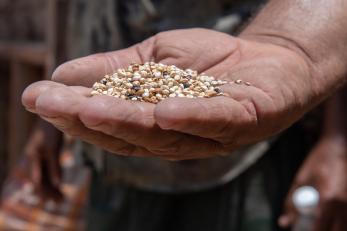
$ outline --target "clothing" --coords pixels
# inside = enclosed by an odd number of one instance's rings
[[[114,154],[106,153],[95,147],[86,144],[77,146],[85,162],[92,170],[92,179],[87,220],[89,230],[145,231],[178,230],[217,230],[240,230],[268,230],[277,228],[277,218],[281,211],[283,201],[295,172],[305,156],[310,146],[302,124],[293,127],[271,143],[267,142],[261,144],[257,152],[243,152],[243,154],[233,154],[227,157],[202,160],[182,161],[175,163],[152,158],[121,157]],[[73,0],[70,24],[71,58],[98,52],[118,49],[140,41],[161,30],[188,27],[223,28],[223,31],[236,31],[238,26],[232,18],[245,19],[255,8],[251,1],[195,0],[184,1],[172,0],[131,0],[127,1],[105,0]],[[148,2],[156,7],[154,11],[148,6]],[[261,1],[254,1],[258,7]],[[242,162],[245,157],[248,161]]]
[[[95,47],[99,47],[98,52],[103,49],[110,50],[115,46],[130,45],[158,32],[164,30],[197,26],[210,28],[215,25],[219,28],[230,31],[235,30],[243,17],[255,7],[242,8],[240,2],[228,5],[226,0],[207,0],[201,1],[191,0],[178,2],[173,0],[151,1],[141,1],[137,0],[123,1],[115,1],[103,0],[97,3],[93,0],[86,1],[76,0],[71,12],[79,12],[72,15],[79,15],[72,20],[82,20],[77,23],[84,26],[72,31],[73,51],[80,54],[77,49],[94,52]],[[269,146],[269,141],[265,141],[235,152],[227,156],[198,160],[171,162],[156,158],[140,158],[116,156],[97,149],[89,145],[84,145],[83,150],[89,162],[93,162],[96,170],[103,172],[115,182],[124,183],[131,186],[154,191],[179,192],[190,192],[213,187],[229,182],[254,163],[266,152]],[[74,45],[77,39],[82,42],[80,46]],[[225,17],[232,14],[234,21]]]
[[[162,192],[148,191],[119,182],[107,177],[104,172],[93,171],[87,214],[87,230],[146,231],[177,231],[193,230],[206,231],[259,231],[280,230],[277,226],[277,219],[282,210],[283,200],[286,195],[296,171],[308,152],[313,142],[302,124],[297,124],[284,133],[278,140],[271,145],[271,149],[255,164],[233,180],[225,184],[207,189],[188,193]]]
[[[192,193],[176,194],[159,193],[151,191],[145,191],[124,185],[112,184],[102,184],[102,177],[97,177],[93,180],[92,195],[92,199],[88,209],[88,219],[87,230],[92,230],[143,231],[189,231],[194,230],[205,231],[219,231],[236,230],[241,231],[242,223],[252,226],[259,222],[262,223],[260,229],[259,224],[257,231],[266,231],[270,230],[270,209],[265,196],[263,189],[259,184],[263,183],[261,178],[252,178],[252,181],[246,181],[245,177],[239,178],[224,185],[207,190]],[[261,213],[253,214],[242,211],[246,203],[250,206],[252,200],[256,200],[262,202]],[[251,184],[253,190],[247,190],[247,197],[244,196],[246,188],[246,184]],[[260,206],[258,201],[258,212]]]
[[[146,190],[161,192],[192,192],[210,188],[228,183],[256,162],[269,148],[269,142],[265,141],[242,150],[236,151],[227,156],[210,158],[201,160],[189,160],[176,162],[172,162],[157,158],[129,157],[120,156],[110,153],[106,155],[103,151],[92,145],[84,144],[81,149],[85,156],[86,161],[92,163],[92,167],[102,175],[111,181],[120,183]]]

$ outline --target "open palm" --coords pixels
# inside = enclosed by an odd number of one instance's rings
[[[64,132],[117,154],[137,156],[157,156],[162,158],[179,160],[184,159],[202,158],[229,153],[236,148],[261,140],[275,134],[288,127],[308,110],[315,98],[315,93],[318,88],[312,83],[313,70],[303,55],[291,49],[269,43],[237,38],[221,33],[202,29],[192,29],[164,32],[130,48],[118,51],[94,55],[68,62],[59,67],[53,75],[53,81],[44,81],[35,83],[27,88],[23,95],[23,103],[28,110],[38,114]],[[98,96],[90,97],[90,88],[94,82],[101,79],[104,75],[133,62],[143,63],[151,60],[168,64],[173,64],[181,68],[191,68],[230,82],[240,79],[252,85],[230,83],[221,87],[228,96],[195,99],[183,98],[169,98],[156,105],[150,103],[127,101],[107,96]]]

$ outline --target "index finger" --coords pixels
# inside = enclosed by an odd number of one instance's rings
[[[153,37],[148,39],[141,43],[135,45],[128,48],[116,51],[96,54],[73,60],[65,63],[59,66],[54,72],[52,76],[52,80],[58,82],[71,86],[81,86],[90,87],[97,81],[103,78],[106,74],[110,74],[120,68],[127,66],[133,62],[140,63],[151,60],[152,56],[153,47],[155,38]]]

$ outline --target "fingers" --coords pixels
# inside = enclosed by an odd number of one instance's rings
[[[156,123],[154,119],[154,109],[155,105],[146,103],[132,102],[121,100],[111,97],[105,96],[89,97],[90,89],[82,87],[69,87],[56,83],[40,82],[29,88],[25,97],[30,96],[30,107],[43,118],[67,134],[78,137],[87,142],[100,146],[105,149],[119,154],[132,155],[147,155],[165,157],[172,159],[190,159],[196,156],[202,158],[217,154],[223,154],[227,151],[219,143],[208,139],[180,133],[173,131],[163,131]]]
[[[251,115],[243,105],[231,98],[227,97],[214,97],[212,98],[200,98],[196,99],[182,98],[170,98],[159,103],[155,110],[155,118],[161,128],[178,131],[206,138],[209,138],[224,142],[228,140],[235,140],[236,138],[240,138],[240,132],[255,125],[255,120],[253,115]]]
[[[291,189],[287,195],[287,196],[284,203],[284,210],[283,214],[279,217],[278,222],[279,226],[283,228],[288,228],[292,226],[295,222],[297,219],[297,211],[294,206],[292,201],[292,197],[293,193],[298,187],[298,185],[294,183],[294,184]]]
[[[79,87],[67,87],[59,83],[48,81],[42,81],[33,84],[26,89],[25,94],[23,94],[23,104],[34,112],[40,115],[42,118],[51,123],[56,127],[66,133],[72,136],[77,136],[85,141],[102,147],[112,152],[119,151],[119,154],[130,154],[136,151],[139,156],[142,153],[148,153],[148,151],[142,148],[138,148],[134,146],[113,138],[113,137],[88,129],[79,121],[78,116],[79,104],[89,96],[90,89]]]
[[[173,131],[163,130],[157,125],[154,116],[154,104],[138,102],[127,101],[107,96],[97,96],[88,99],[84,102],[79,115],[81,120],[84,124],[88,128],[102,132],[125,141],[132,144],[142,146],[157,155],[164,156],[173,156],[177,154],[176,158],[181,159],[189,159],[196,155],[200,155],[200,157],[207,157],[210,155],[224,152],[221,145],[214,141],[204,138],[185,134]],[[205,156],[201,156],[201,153],[205,153]]]
[[[58,67],[53,74],[52,79],[63,84],[73,86],[81,85],[82,86],[91,87],[93,83],[103,78],[107,74],[113,73],[115,71],[119,68],[123,68],[127,66],[133,62],[141,63],[152,60],[152,54],[153,46],[155,38],[153,37],[143,42],[123,50],[92,55],[74,60],[68,62]]]
[[[287,213],[282,215],[281,215],[279,219],[278,218],[278,223],[281,228],[286,229],[292,226],[294,221],[297,219],[295,218],[294,218],[292,213]]]
[[[35,110],[36,104],[36,100],[40,94],[55,87],[60,87],[65,85],[57,83],[50,81],[39,81],[28,86],[24,91],[22,95],[22,104],[25,106],[26,110],[30,111],[34,113],[35,113],[36,109]]]
[[[78,137],[87,142],[100,146],[105,149],[120,154],[131,154],[135,152],[139,155],[149,152],[142,148],[131,145],[123,141],[104,134],[99,132],[94,131],[87,128],[82,124],[78,117],[79,108],[82,102],[88,98],[77,93],[75,87],[63,87],[61,88],[54,88],[41,94],[36,101],[36,110],[41,117],[51,123],[58,128],[69,135]]]

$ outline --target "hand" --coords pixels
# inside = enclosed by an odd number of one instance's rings
[[[257,42],[252,38],[246,39],[236,38],[222,33],[201,29],[191,29],[164,32],[130,48],[114,52],[94,55],[69,62],[59,67],[53,75],[54,82],[44,81],[33,84],[26,89],[23,95],[23,103],[28,110],[39,115],[67,134],[78,137],[85,141],[99,146],[114,153],[135,156],[152,156],[175,160],[202,158],[225,154],[240,146],[258,141],[273,135],[288,127],[314,105],[323,94],[318,94],[319,79],[313,66],[303,54],[295,50],[269,42]],[[228,81],[239,79],[250,82],[251,86],[232,84],[225,85],[223,89],[230,97],[198,98],[200,99],[174,98],[167,99],[156,105],[142,102],[131,102],[107,96],[90,97],[90,88],[94,82],[101,79],[103,75],[134,62],[142,63],[150,60],[175,65],[181,68],[191,68]]]
[[[346,230],[347,222],[347,183],[346,179],[347,171],[347,141],[345,138],[327,137],[320,141],[309,155],[300,170],[287,197],[285,204],[285,211],[279,220],[279,224],[284,228],[286,228],[293,225],[297,218],[297,213],[292,203],[292,192],[297,188],[304,185],[310,185],[316,188],[320,195],[320,201],[316,213],[316,221],[313,228],[313,231],[342,231]]]
[[[59,154],[62,137],[62,134],[54,127],[50,124],[44,121],[40,120],[31,135],[25,147],[24,152],[29,158],[30,162],[30,177],[38,193],[44,198],[50,198],[58,200],[61,199],[62,195],[59,187],[61,180],[61,168],[59,162]]]

